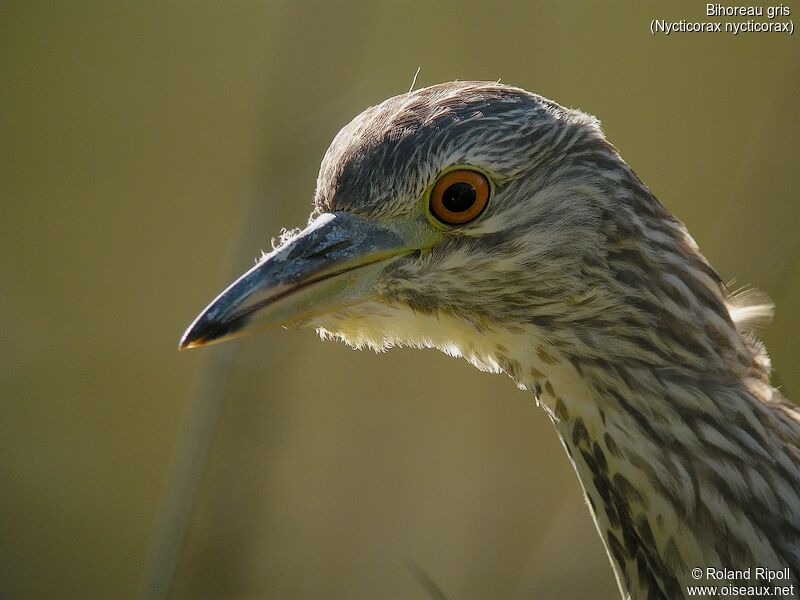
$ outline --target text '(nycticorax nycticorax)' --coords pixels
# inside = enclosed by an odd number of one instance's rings
[[[322,161],[309,226],[283,236],[280,245],[217,297],[185,332],[182,348],[225,340],[272,325],[305,325],[354,346],[383,350],[392,346],[435,347],[487,371],[507,373],[520,387],[530,391],[552,420],[576,469],[624,597],[682,599],[689,584],[705,582],[708,566],[731,570],[712,583],[742,586],[793,585],[797,594],[800,574],[800,414],[770,385],[768,356],[750,330],[769,317],[770,307],[756,294],[730,294],[683,226],[657,200],[605,138],[596,119],[515,87],[458,81],[409,92],[367,109],[339,132]],[[775,582],[761,568],[789,575]],[[690,574],[693,568],[704,569],[700,581]],[[785,597],[770,589],[765,597]]]

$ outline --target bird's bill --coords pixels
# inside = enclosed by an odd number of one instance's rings
[[[272,252],[234,282],[206,307],[184,333],[179,344],[180,350],[225,341],[278,325],[289,325],[366,301],[372,296],[375,282],[390,261],[413,251],[397,231],[368,219],[348,213],[324,213],[295,237]]]

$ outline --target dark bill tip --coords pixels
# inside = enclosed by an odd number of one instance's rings
[[[207,344],[204,339],[200,337],[194,337],[190,336],[188,330],[181,338],[178,345],[178,351],[199,347]]]
[[[227,322],[221,322],[209,317],[208,313],[204,312],[190,325],[181,338],[178,345],[178,351],[215,344],[236,337],[236,333],[244,324],[247,318],[240,318]]]

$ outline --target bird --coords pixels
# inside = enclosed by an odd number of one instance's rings
[[[284,231],[278,243],[201,312],[179,341],[180,349],[208,345],[275,326],[315,328],[322,337],[380,351],[397,346],[438,349],[489,373],[505,373],[541,407],[552,422],[576,473],[623,598],[670,599],[687,597],[691,584],[717,585],[706,595],[791,597],[800,587],[800,411],[770,383],[771,363],[756,333],[772,317],[770,299],[755,290],[734,291],[720,279],[684,226],[650,191],[607,138],[597,118],[520,88],[500,83],[455,81],[412,90],[367,108],[339,131],[322,159],[307,228]]]

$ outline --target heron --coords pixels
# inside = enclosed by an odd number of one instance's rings
[[[463,358],[482,371],[508,374],[520,389],[527,390],[554,425],[578,478],[624,599],[683,599],[691,583],[737,584],[730,597],[748,597],[758,585],[764,597],[785,597],[765,584],[784,583],[797,595],[800,572],[800,412],[770,382],[770,361],[755,332],[771,318],[771,303],[755,291],[732,292],[705,258],[683,224],[665,208],[608,141],[596,117],[511,85],[481,82],[451,82],[413,90],[366,109],[338,132],[322,160],[308,226],[282,233],[279,243],[205,308],[182,336],[181,349],[228,340],[276,325],[316,328],[322,337],[380,351],[397,346],[435,349]]]

